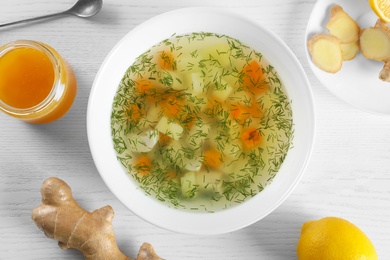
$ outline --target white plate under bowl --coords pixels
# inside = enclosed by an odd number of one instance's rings
[[[221,9],[203,8],[187,8],[173,11],[157,16],[143,23],[127,34],[112,50],[108,55],[97,74],[91,92],[88,106],[87,121],[88,138],[94,162],[101,176],[109,188],[120,201],[135,214],[147,221],[160,227],[173,231],[190,234],[204,235],[219,234],[229,232],[243,228],[265,217],[284,201],[299,181],[305,169],[311,152],[314,136],[314,111],[311,90],[305,74],[297,59],[285,43],[264,27],[233,12]],[[284,84],[292,103],[293,116],[295,131],[293,145],[274,181],[259,194],[238,206],[213,213],[190,212],[171,208],[151,197],[145,195],[128,175],[117,159],[113,145],[111,135],[110,117],[112,109],[112,103],[119,84],[125,72],[138,56],[154,45],[165,39],[169,38],[174,34],[183,34],[202,31],[223,34],[240,40],[245,44],[262,53],[275,68]]]
[[[342,100],[364,111],[384,115],[390,115],[390,83],[380,80],[378,76],[383,66],[383,62],[374,61],[366,59],[359,53],[356,58],[350,61],[344,61],[341,70],[334,74],[325,72],[315,66],[311,59],[309,51],[305,48],[308,61],[313,72],[325,87],[336,96]],[[358,23],[361,28],[365,28],[370,26],[374,26],[377,18],[371,9],[367,0],[352,1],[350,0],[318,0],[310,16],[307,27],[304,41],[305,47],[310,38],[317,33],[328,33],[325,26],[329,18],[330,8],[335,4],[339,5]]]

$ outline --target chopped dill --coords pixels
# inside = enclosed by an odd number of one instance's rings
[[[285,92],[283,84],[276,70],[265,58],[263,54],[228,36],[205,32],[198,32],[184,35],[173,35],[139,56],[126,72],[120,83],[112,104],[111,129],[113,144],[118,159],[128,173],[145,193],[170,207],[195,211],[213,212],[225,209],[247,200],[265,189],[278,172],[289,150],[293,148],[294,128],[292,117],[291,102]],[[161,118],[166,118],[163,124]]]

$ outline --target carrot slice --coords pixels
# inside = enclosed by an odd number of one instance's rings
[[[159,57],[159,64],[162,69],[173,71],[176,70],[176,62],[174,58],[172,53],[168,51],[162,51]]]
[[[139,157],[134,164],[133,168],[134,168],[136,172],[142,176],[146,175],[150,173],[151,163],[150,159],[145,155],[143,155]]]
[[[259,132],[255,127],[252,127],[242,132],[241,139],[244,145],[247,149],[252,149],[260,146],[263,140]]]
[[[248,126],[247,124],[251,122],[253,123],[257,123],[262,116],[263,112],[258,103],[254,100],[254,102],[250,104],[246,105],[238,104],[231,104],[230,109],[230,113],[233,119],[235,119],[239,124]]]
[[[173,138],[163,133],[159,132],[159,139],[158,141],[159,145],[163,147],[169,144],[173,139]]]
[[[263,72],[261,65],[258,61],[254,60],[250,62],[244,67],[243,72],[243,86],[247,88],[247,90],[255,95],[259,95],[265,93],[268,89],[268,83],[266,77],[266,76]]]
[[[135,81],[137,92],[141,94],[149,94],[153,86],[151,81],[144,79],[139,79]]]
[[[128,120],[133,121],[138,121],[140,119],[144,112],[143,113],[143,108],[142,108],[136,104],[130,104],[129,106],[125,108],[126,116]]]
[[[140,79],[135,80],[135,86],[137,95],[142,96],[140,97],[145,97],[147,102],[152,103],[156,102],[155,101],[156,90],[152,82],[152,81],[145,79],[140,78]]]
[[[208,115],[209,116],[215,116],[219,114],[222,110],[222,104],[223,102],[218,98],[214,97],[210,97],[208,100],[208,102],[206,105],[205,110],[204,108],[204,113]]]
[[[165,175],[167,179],[172,180],[172,179],[176,179],[177,177],[177,173],[174,171],[168,171]]]
[[[234,119],[241,124],[243,124],[246,118],[250,115],[247,109],[243,106],[239,104],[233,104],[235,105],[231,105],[231,114]]]
[[[204,164],[212,168],[218,168],[222,163],[222,156],[221,152],[215,149],[211,149],[204,152]]]
[[[160,103],[162,109],[164,114],[165,115],[170,118],[174,117],[174,118],[178,117],[179,112],[181,112],[183,107],[183,100],[182,100],[175,95],[175,94],[166,93],[162,95]]]

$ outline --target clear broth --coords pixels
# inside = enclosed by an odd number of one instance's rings
[[[186,35],[174,36],[159,43],[138,57],[125,74],[120,83],[114,99],[111,120],[112,135],[117,157],[132,177],[147,194],[175,208],[213,212],[236,205],[258,194],[270,183],[277,173],[292,145],[293,133],[293,125],[291,105],[278,74],[261,53],[228,36],[209,33],[194,33]]]

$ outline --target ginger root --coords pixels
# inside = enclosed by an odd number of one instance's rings
[[[374,27],[365,28],[362,32],[360,36],[360,47],[362,54],[365,58],[385,62],[383,68],[379,74],[379,78],[384,81],[390,82],[390,29],[387,24],[379,18]]]
[[[330,11],[330,17],[328,22],[325,27],[326,27],[331,35],[335,36],[339,39],[342,44],[345,44],[357,42],[359,38],[360,28],[356,21],[349,16],[343,9],[340,5],[333,5]]]
[[[334,36],[326,34],[317,34],[310,39],[308,43],[308,48],[312,58],[314,64],[321,69],[327,72],[334,73],[338,72],[341,68],[343,59],[341,46],[339,39]]]
[[[86,259],[103,260],[133,260],[121,252],[116,244],[116,240],[112,225],[112,221],[114,216],[114,212],[111,206],[106,206],[96,210],[91,213],[80,207],[74,199],[72,195],[71,188],[63,181],[55,177],[51,177],[44,182],[41,189],[42,200],[42,204],[34,209],[32,213],[32,219],[36,224],[44,233],[48,237],[59,241],[58,244],[63,249],[73,248],[81,251]],[[156,254],[152,246],[145,242],[141,247],[136,260],[162,260]]]
[[[360,28],[356,21],[349,16],[343,9],[340,5],[333,5],[330,11],[330,15],[329,20],[325,27],[327,28],[330,34],[336,37],[340,40],[341,48],[342,52],[343,60],[346,61],[354,59],[359,51],[359,46],[358,39],[359,41]]]
[[[365,58],[380,61],[386,60],[390,58],[390,31],[387,24],[383,24],[381,20],[379,20],[374,27],[364,28],[360,36],[360,46],[362,54]]]
[[[386,61],[385,62],[385,63],[382,69],[379,74],[379,79],[384,80],[382,81],[390,82],[390,59]]]
[[[384,62],[384,65],[379,74],[379,78],[384,81],[390,82],[390,29],[387,23],[378,18],[374,27],[371,27],[361,30],[358,24],[339,5],[335,5],[331,7],[329,20],[325,27],[329,30],[329,35],[325,34],[317,34],[308,41],[308,48],[311,55],[313,63],[318,67],[323,70],[330,73],[337,73],[341,68],[343,61],[348,61],[354,59],[360,50],[363,56],[368,59]]]
[[[342,53],[342,57],[344,61],[348,61],[354,59],[358,53],[360,48],[359,49],[359,45],[358,41],[355,42],[343,44],[339,45],[341,46]]]
[[[360,29],[359,25],[344,11],[342,7],[338,5],[334,5],[331,9],[328,23],[325,25],[330,34],[317,34],[308,41],[308,48],[314,64],[321,69],[330,73],[336,73],[341,69],[343,61],[348,61],[354,59],[359,51],[359,44],[358,44]]]

